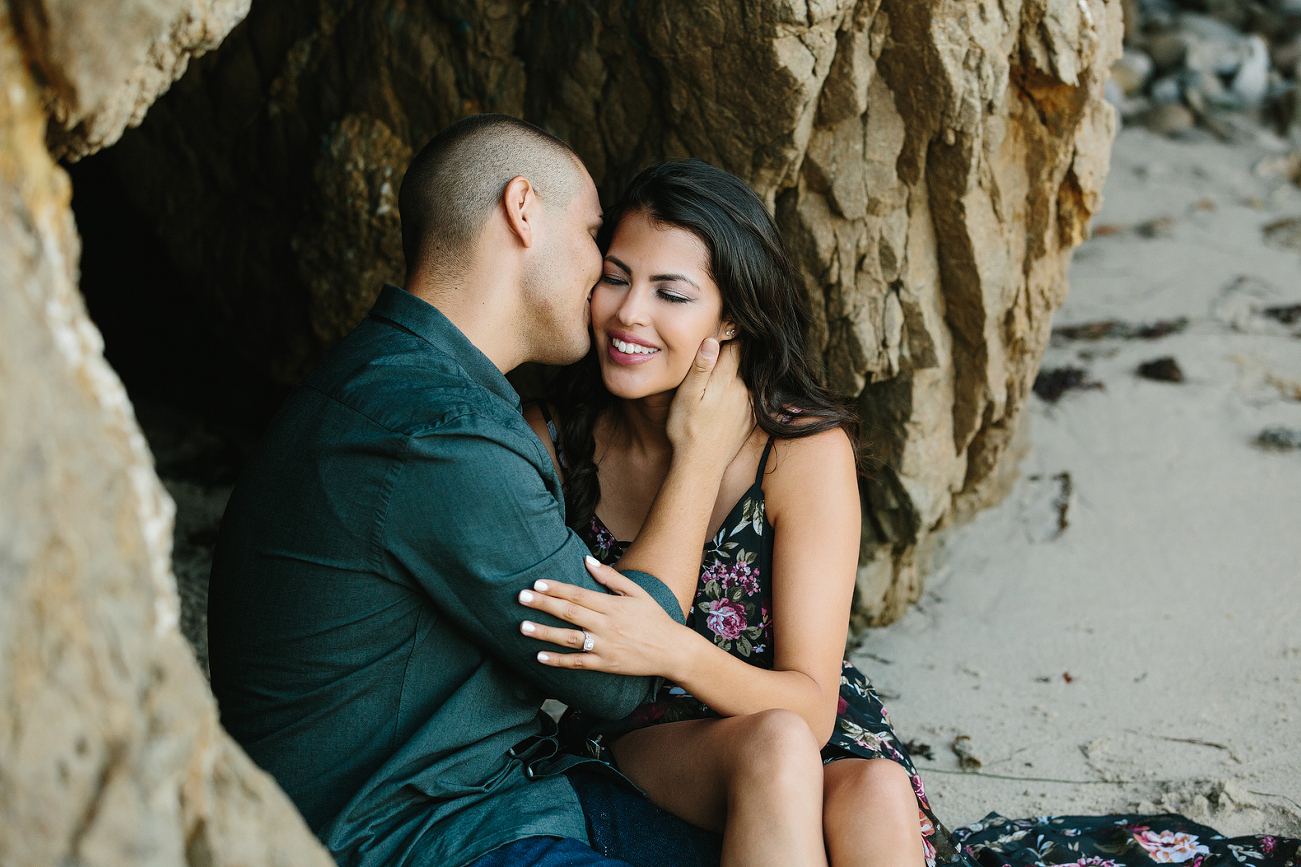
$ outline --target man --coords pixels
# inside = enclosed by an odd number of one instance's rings
[[[616,864],[582,845],[587,829],[575,790],[554,760],[554,728],[539,707],[550,696],[602,716],[618,718],[653,695],[658,681],[554,668],[536,662],[540,644],[520,634],[517,595],[541,578],[603,591],[584,568],[585,547],[564,524],[562,491],[549,455],[521,416],[518,397],[502,374],[527,361],[562,364],[582,358],[589,345],[587,302],[603,263],[594,239],[602,218],[594,183],[565,144],[516,119],[488,114],[460,121],[438,135],[414,160],[400,188],[400,207],[408,275],[403,289],[386,286],[368,318],[322,361],[281,410],[229,503],[214,561],[208,609],[212,681],[224,724],[257,762],[275,776],[340,863],[350,865]],[[707,340],[674,404],[669,424],[675,450],[672,468],[644,529],[619,567],[679,620],[694,591],[707,523],[723,472],[749,430],[748,397],[735,375],[736,357]],[[607,790],[592,831],[604,840],[622,810]]]

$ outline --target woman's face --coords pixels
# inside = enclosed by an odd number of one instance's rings
[[[604,271],[591,296],[591,314],[595,348],[606,388],[616,397],[634,399],[667,392],[679,386],[687,374],[701,344],[708,336],[724,341],[730,324],[722,320],[722,296],[709,273],[709,250],[694,233],[678,227],[654,225],[642,211],[626,213],[615,232],[604,260]]]

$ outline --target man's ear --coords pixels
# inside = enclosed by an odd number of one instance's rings
[[[515,176],[507,185],[502,195],[506,224],[510,232],[518,238],[523,247],[528,248],[535,244],[540,204],[535,191],[528,179],[522,176]]]

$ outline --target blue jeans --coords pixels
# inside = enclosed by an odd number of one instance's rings
[[[579,767],[568,774],[587,818],[591,848],[578,841],[544,837],[525,838],[497,849],[475,862],[472,867],[631,867],[719,867],[722,836],[695,827],[660,809],[615,778]]]

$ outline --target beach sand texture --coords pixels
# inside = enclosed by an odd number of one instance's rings
[[[1273,170],[1283,144],[1266,136],[1232,147],[1206,137],[1179,142],[1129,128],[1119,134],[1093,238],[1077,250],[1071,272],[1071,294],[1054,320],[1055,329],[1115,319],[1123,325],[1095,330],[1132,335],[1138,326],[1174,321],[1173,332],[1161,337],[1055,338],[1042,369],[1076,367],[1086,387],[1066,391],[1055,404],[1033,397],[1026,416],[1032,447],[1010,497],[947,536],[921,602],[897,624],[868,632],[852,658],[881,690],[901,738],[929,746],[932,758],[914,755],[940,817],[954,828],[994,811],[1010,816],[1177,811],[1228,834],[1301,833],[1301,450],[1269,450],[1254,443],[1264,428],[1301,429],[1301,321],[1261,311],[1301,304],[1301,190]],[[1135,375],[1141,363],[1173,357],[1183,382],[1152,380]],[[964,772],[952,744],[963,746],[980,765]]]

